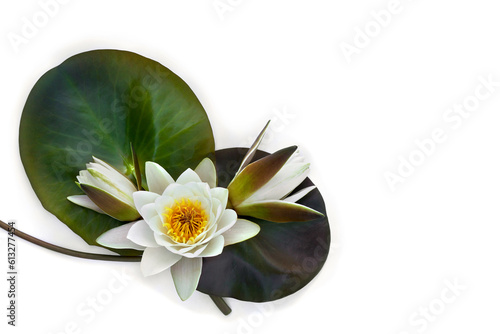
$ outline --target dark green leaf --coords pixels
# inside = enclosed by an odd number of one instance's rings
[[[274,223],[249,217],[243,217],[260,225],[262,231],[255,237],[241,243],[225,247],[223,253],[216,257],[203,259],[202,275],[198,287],[199,291],[212,295],[223,297],[231,297],[245,301],[262,302],[275,300],[294,293],[310,282],[319,272],[323,266],[329,253],[330,243],[330,231],[324,202],[319,190],[315,189],[297,202],[319,211],[326,216],[306,222]],[[219,186],[226,187],[238,169],[246,150],[234,149],[216,151],[216,158]],[[298,190],[312,185],[311,180],[307,179],[296,189]],[[254,159],[259,159],[265,155],[262,151],[258,151]]]
[[[187,168],[195,168],[202,159],[213,154],[214,146],[213,134],[206,113],[195,95],[183,80],[159,63],[130,52],[111,50],[97,50],[76,55],[43,75],[31,91],[23,111],[20,128],[20,150],[23,163],[30,181],[43,206],[57,217],[90,244],[95,244],[95,239],[104,232],[122,223],[109,217],[78,206],[66,200],[67,196],[81,194],[81,190],[75,185],[76,175],[94,155],[112,165],[132,179],[134,164],[130,148],[132,143],[142,172],[146,161],[155,161],[164,167],[175,178]]]

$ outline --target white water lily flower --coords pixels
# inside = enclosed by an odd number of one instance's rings
[[[274,200],[284,200],[290,202],[294,202],[304,196],[313,189],[316,188],[314,186],[306,188],[300,192],[301,197],[296,195],[291,198],[287,198],[287,195],[305,180],[309,173],[309,168],[310,164],[305,162],[304,159],[297,150],[291,156],[282,167],[268,182],[256,191],[249,197],[243,201],[240,205],[244,205],[263,201]]]
[[[134,202],[144,220],[126,224],[106,232],[97,239],[98,243],[106,247],[115,248],[144,250],[141,262],[141,270],[145,276],[153,275],[170,268],[174,283],[178,294],[183,301],[189,298],[197,287],[201,275],[202,258],[220,255],[224,246],[241,242],[254,236],[261,230],[258,224],[239,218],[233,209],[226,209],[228,198],[228,189],[216,187],[216,172],[212,161],[207,158],[202,161],[194,171],[189,169],[182,173],[176,181],[158,163],[146,162],[146,178],[150,191],[140,191],[133,194]]]
[[[87,169],[81,171],[77,177],[78,183],[77,183],[86,195],[80,195],[70,196],[66,199],[76,204],[93,210],[100,213],[104,213],[120,221],[130,221],[137,220],[140,216],[138,211],[135,206],[133,199],[133,193],[137,191],[136,186],[124,175],[107,163],[97,158],[93,157],[94,161],[87,164]]]
[[[291,192],[306,179],[309,171],[309,164],[298,154],[296,146],[286,148],[251,163],[250,162],[255,154],[269,124],[269,121],[244,158],[238,171],[228,187],[230,204],[239,215],[253,217],[279,223],[299,221],[306,221],[322,217],[322,213],[303,205],[295,203],[316,187],[313,186],[305,188],[288,197]]]

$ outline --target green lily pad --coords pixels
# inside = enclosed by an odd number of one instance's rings
[[[186,83],[171,71],[157,62],[130,52],[114,50],[97,50],[76,55],[44,74],[35,85],[30,93],[23,111],[20,127],[20,151],[23,164],[34,191],[45,208],[56,216],[89,244],[96,244],[95,240],[102,233],[123,223],[112,218],[78,206],[68,201],[65,197],[82,193],[75,183],[77,175],[94,156],[114,166],[133,180],[134,160],[131,151],[131,143],[135,151],[140,168],[144,172],[145,161],[154,161],[165,167],[174,178],[189,167],[194,168],[203,158],[214,155],[214,143],[212,130],[207,116],[200,102]],[[130,254],[129,250],[119,252],[124,255]]]
[[[261,230],[257,236],[244,242],[226,247],[221,255],[203,259],[202,275],[197,290],[207,294],[223,297],[232,297],[240,300],[256,302],[263,302],[275,300],[289,295],[301,289],[317,275],[326,261],[329,251],[331,238],[329,225],[324,202],[317,188],[297,202],[323,213],[324,217],[305,222],[275,223],[250,217],[243,217],[260,225]],[[219,186],[226,187],[236,172],[246,152],[245,149],[232,148],[216,151],[216,164]],[[310,179],[306,179],[295,191],[313,185]],[[253,160],[256,160],[268,154],[258,151]]]

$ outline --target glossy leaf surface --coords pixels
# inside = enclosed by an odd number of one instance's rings
[[[222,297],[231,297],[245,301],[262,302],[275,300],[291,294],[301,289],[317,275],[323,266],[328,256],[330,245],[330,230],[324,202],[317,188],[297,202],[319,211],[326,216],[317,219],[305,222],[274,223],[250,217],[242,217],[260,225],[261,231],[257,236],[244,242],[225,247],[223,253],[216,257],[203,259],[202,275],[198,287],[199,291],[209,294]],[[216,151],[216,160],[219,186],[226,187],[236,172],[247,150],[234,148]],[[311,186],[312,182],[307,178],[296,190]],[[253,159],[258,159],[267,155],[259,150]]]
[[[76,55],[44,74],[32,89],[23,111],[20,128],[20,150],[22,161],[31,184],[43,206],[57,217],[90,244],[94,244],[97,237],[104,232],[123,223],[112,218],[75,205],[67,200],[66,196],[82,194],[75,184],[76,176],[94,156],[106,161],[134,181],[134,159],[131,152],[131,144],[135,151],[140,169],[144,172],[145,161],[156,161],[176,177],[187,168],[195,168],[203,158],[213,155],[214,143],[211,127],[206,114],[198,99],[186,83],[171,71],[159,63],[131,52],[112,50],[97,50]],[[128,251],[119,251],[124,255]]]

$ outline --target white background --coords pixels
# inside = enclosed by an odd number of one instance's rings
[[[204,333],[302,333],[321,328],[330,333],[495,333],[499,331],[500,261],[500,175],[499,86],[460,125],[443,120],[448,108],[471,99],[480,83],[479,76],[500,82],[500,23],[497,4],[490,0],[459,1],[401,0],[398,12],[378,30],[371,12],[389,8],[390,0],[362,1],[221,0],[232,8],[219,16],[212,0],[118,1],[69,1],[58,8],[39,31],[16,48],[7,36],[22,35],[23,26],[44,10],[38,1],[4,1],[0,4],[2,109],[0,126],[1,164],[0,220],[16,219],[18,228],[52,243],[85,251],[102,251],[86,244],[41,207],[28,182],[19,157],[17,140],[19,121],[24,102],[32,86],[41,75],[74,54],[93,49],[108,48],[132,51],[159,61],[182,77],[200,98],[210,118],[218,148],[247,145],[269,118],[274,126],[263,148],[272,151],[296,143],[312,164],[311,177],[326,199],[333,237],[331,255],[319,276],[301,292],[260,309],[254,304],[228,300],[234,311],[229,317],[222,316],[207,297],[197,292],[188,302],[179,301],[168,272],[144,280],[136,264],[106,263],[69,258],[18,240],[19,295],[17,329],[6,325],[6,256],[6,234],[0,232],[0,332],[5,333],[153,333],[177,331]],[[418,157],[416,140],[425,140],[439,127],[447,136],[415,170],[391,191],[384,173],[397,173],[400,158]],[[104,294],[115,273],[125,271],[132,278],[92,320],[76,311],[90,299]],[[356,38],[359,47],[349,63],[340,46],[354,43]],[[372,37],[365,47],[358,31],[368,26]],[[462,286],[457,296],[447,289],[447,281]]]

